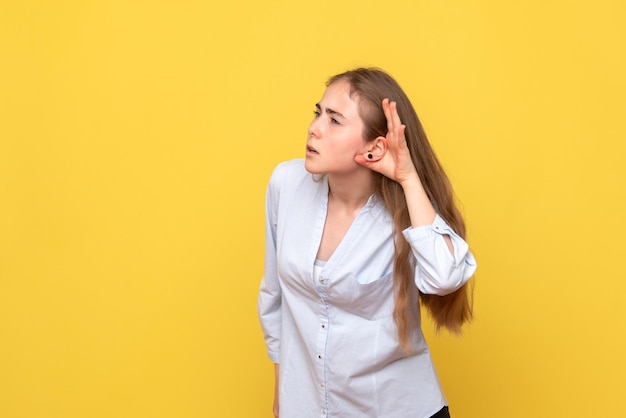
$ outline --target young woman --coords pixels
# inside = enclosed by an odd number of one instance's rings
[[[472,317],[468,281],[477,267],[464,239],[465,226],[454,201],[451,185],[431,147],[411,103],[397,83],[386,73],[377,69],[357,69],[331,77],[321,101],[315,105],[315,116],[308,130],[305,159],[281,163],[272,174],[267,193],[265,269],[258,302],[259,314],[270,359],[275,363],[276,381],[274,415],[281,418],[335,417],[418,418],[450,416],[421,328],[419,302],[428,308],[438,326],[456,332]]]

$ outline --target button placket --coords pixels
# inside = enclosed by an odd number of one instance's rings
[[[328,305],[326,299],[326,294],[328,283],[328,278],[323,271],[319,278],[317,288],[320,297],[319,304],[319,324],[317,341],[316,366],[316,370],[319,392],[320,400],[322,405],[327,405],[327,398],[328,396],[325,383],[326,373],[326,361],[325,356],[328,333]],[[325,408],[322,412],[323,417],[327,417],[327,409]]]

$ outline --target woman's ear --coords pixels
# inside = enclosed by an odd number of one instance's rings
[[[367,147],[365,155],[366,160],[372,162],[378,161],[384,157],[387,151],[387,138],[383,136],[378,136],[375,140],[371,141],[367,144]]]

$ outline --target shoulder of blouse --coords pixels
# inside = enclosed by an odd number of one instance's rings
[[[283,186],[291,184],[298,185],[305,181],[313,181],[313,175],[305,170],[304,159],[295,159],[287,161],[278,164],[273,171],[270,180],[270,186],[282,188]]]

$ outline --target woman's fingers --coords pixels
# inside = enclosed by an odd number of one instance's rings
[[[393,110],[392,115],[394,119],[394,126],[399,135],[400,134],[403,126],[400,119],[397,109],[397,103],[393,101]]]
[[[382,102],[383,111],[387,120],[387,124],[388,132],[395,135],[398,133],[398,130],[402,124],[397,111],[397,103],[386,98]]]
[[[398,138],[398,129],[400,125],[400,121],[397,110],[397,103],[392,101],[391,103],[390,101],[390,112],[391,124],[392,128],[390,132]]]
[[[388,133],[392,131],[392,126],[390,112],[390,104],[389,99],[385,98],[382,102],[382,106],[384,114],[386,118],[387,124],[387,129]]]
[[[405,145],[404,133],[405,129],[405,125],[403,125],[400,119],[397,109],[397,103],[386,98],[382,102],[383,111],[387,120],[388,140],[390,135],[395,139],[400,146]]]

